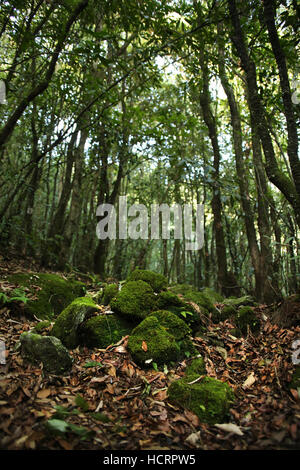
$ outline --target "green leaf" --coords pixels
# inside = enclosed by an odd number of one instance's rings
[[[94,361],[89,361],[85,363],[83,367],[87,368],[96,367],[103,367],[103,366],[100,362]]]
[[[46,426],[47,430],[56,435],[61,435],[68,431],[68,427],[69,427],[68,423],[62,420],[58,419],[51,419],[46,422]]]
[[[75,402],[78,407],[79,407],[84,411],[88,411],[89,407],[89,405],[87,401],[80,395],[78,394],[75,399]]]

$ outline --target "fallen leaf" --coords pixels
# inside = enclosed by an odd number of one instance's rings
[[[222,424],[215,424],[215,428],[216,427],[227,432],[228,432],[241,436],[245,435],[244,434],[241,430],[236,424],[232,423],[226,423]]]
[[[194,433],[193,433],[188,436],[185,441],[189,444],[195,446],[199,443],[201,443],[201,431],[199,431]]]
[[[51,390],[49,389],[44,389],[40,390],[37,394],[37,397],[40,398],[46,398],[51,394]]]
[[[242,387],[244,390],[251,387],[254,383],[256,380],[255,375],[254,377],[254,372],[251,372],[251,373],[245,381],[242,386]]]

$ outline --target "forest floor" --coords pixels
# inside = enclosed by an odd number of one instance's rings
[[[0,449],[77,450],[183,450],[187,449],[220,450],[261,450],[300,449],[300,399],[296,390],[288,389],[294,367],[291,360],[293,341],[300,339],[300,327],[284,329],[270,323],[267,317],[267,307],[262,305],[255,309],[261,319],[262,325],[259,335],[235,339],[231,334],[229,321],[209,325],[206,338],[193,338],[195,346],[204,359],[208,375],[227,382],[235,392],[236,399],[230,411],[230,426],[224,428],[199,422],[198,417],[191,412],[170,404],[167,395],[167,387],[173,380],[182,376],[189,358],[177,364],[176,368],[160,371],[151,369],[144,371],[133,362],[126,348],[128,337],[104,350],[81,348],[71,351],[75,362],[69,376],[44,375],[41,367],[35,367],[24,362],[16,348],[21,333],[30,330],[38,322],[30,321],[21,314],[15,316],[6,308],[0,309],[0,339],[5,338],[6,352],[6,364],[0,365]],[[25,265],[1,260],[0,275],[26,269]],[[54,434],[46,424],[48,420],[59,419],[67,424]]]

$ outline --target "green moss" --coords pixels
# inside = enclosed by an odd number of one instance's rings
[[[202,291],[195,290],[193,287],[187,284],[178,284],[171,287],[170,290],[175,293],[180,294],[184,296],[184,300],[190,301],[196,303],[204,314],[210,313],[217,314],[217,310],[214,306],[214,303],[217,296],[219,298],[217,293],[212,290],[207,288]]]
[[[51,318],[55,315],[59,314],[74,298],[84,295],[85,291],[84,283],[72,280],[66,280],[56,274],[36,273],[17,273],[9,276],[8,281],[19,286],[29,288],[31,294],[34,294],[35,299],[27,302],[25,306],[25,313],[30,317],[35,317],[42,319]]]
[[[60,339],[65,346],[72,349],[78,346],[79,342],[78,329],[80,324],[86,319],[88,315],[99,310],[99,307],[95,304],[91,298],[87,297],[76,298],[69,306],[65,308],[57,318],[50,334]]]
[[[232,306],[236,308],[240,307],[241,306],[254,306],[256,305],[255,301],[253,297],[248,295],[247,295],[238,298],[234,297],[225,298],[223,302],[225,306]]]
[[[28,361],[38,365],[42,362],[44,370],[50,373],[57,374],[63,374],[69,372],[72,366],[73,359],[69,354],[67,349],[62,344],[60,340],[54,337],[48,336],[43,336],[29,332],[25,332],[20,336],[21,348],[21,355]]]
[[[187,381],[192,381],[196,379],[198,377],[202,375],[206,375],[206,369],[204,361],[202,357],[194,358],[190,365],[186,368],[185,375],[185,377],[189,380]]]
[[[210,288],[207,287],[202,290],[201,291],[202,294],[214,304],[217,303],[221,303],[224,299],[222,295]]]
[[[179,405],[192,411],[198,416],[201,422],[205,422],[211,424],[222,423],[228,418],[229,408],[234,399],[234,395],[228,384],[222,382],[210,377],[205,377],[194,383],[189,383],[196,379],[190,380],[195,376],[189,375],[184,378],[175,381],[169,386],[168,391],[169,400],[171,403]]]
[[[189,327],[182,320],[172,313],[167,311],[157,311],[146,318],[133,330],[128,342],[128,348],[134,359],[137,363],[145,365],[145,361],[151,360],[160,365],[179,360],[187,353],[196,355],[196,351],[189,337],[190,331]],[[147,345],[147,350],[143,349],[143,344]]]
[[[130,334],[132,330],[132,323],[129,323],[124,319],[115,314],[113,315],[101,315],[95,316],[82,323],[79,334],[79,339],[80,343],[91,348],[95,347],[103,349],[110,345],[115,343],[122,339],[122,337]]]
[[[42,332],[46,330],[51,326],[51,322],[49,320],[45,320],[36,324],[34,328],[32,329],[37,333],[38,333]]]
[[[252,333],[254,333],[258,332],[260,328],[260,324],[251,307],[245,306],[241,307],[240,307],[236,315],[235,320],[236,325],[244,335],[246,335],[248,330],[248,326]]]
[[[191,330],[186,323],[171,312],[163,310],[152,312],[150,317],[155,316],[159,321],[160,326],[163,326],[168,332],[174,336],[177,341],[182,339],[191,334]]]
[[[180,294],[184,296],[187,292],[195,290],[193,289],[195,288],[191,285],[187,284],[175,284],[170,287],[170,290],[176,294]]]
[[[151,311],[155,307],[156,297],[150,285],[142,280],[130,281],[126,282],[116,296],[111,300],[111,307],[113,311],[125,317],[129,320],[144,319]]]
[[[154,292],[159,292],[167,288],[167,281],[166,277],[161,274],[153,272],[148,270],[136,269],[128,276],[127,281],[136,281],[141,280],[148,283],[152,288]]]
[[[199,327],[201,323],[199,313],[194,309],[192,305],[186,302],[175,294],[169,290],[160,293],[157,297],[157,301],[156,303],[158,311],[162,309],[169,311],[173,313],[190,326],[190,327],[194,333]]]
[[[176,294],[169,290],[160,293],[157,297],[157,308],[160,309],[164,309],[164,308],[169,306],[184,307],[186,306],[186,304],[183,299],[182,299]]]
[[[104,288],[103,290],[103,294],[101,300],[104,306],[110,304],[111,300],[116,296],[119,291],[119,288],[117,284],[107,284]]]
[[[220,313],[220,321],[223,321],[231,317],[235,317],[236,313],[237,315],[237,309],[233,306],[229,305],[223,307]]]
[[[184,298],[189,301],[191,301],[197,304],[200,308],[204,314],[208,312],[214,315],[218,315],[218,312],[214,305],[212,301],[201,292],[192,290],[194,291],[189,291],[185,293]]]

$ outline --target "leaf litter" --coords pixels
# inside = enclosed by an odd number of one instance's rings
[[[208,332],[218,337],[223,346],[215,346],[208,337],[195,337],[193,343],[204,359],[208,374],[229,384],[235,392],[236,400],[230,411],[229,423],[220,423],[213,425],[201,423],[195,414],[169,403],[167,392],[169,384],[182,376],[191,359],[186,359],[173,367],[169,366],[160,372],[150,366],[144,371],[133,362],[127,350],[127,337],[103,350],[80,347],[70,352],[75,362],[69,376],[58,376],[45,374],[41,365],[37,367],[24,362],[17,347],[20,334],[33,328],[38,323],[21,316],[12,322],[9,309],[1,308],[0,323],[0,338],[5,340],[6,350],[6,364],[0,365],[0,449],[101,450],[135,450],[164,449],[177,450],[192,449],[215,450],[298,449],[300,440],[300,402],[297,390],[289,390],[289,385],[294,367],[291,360],[293,342],[300,338],[300,327],[284,329],[270,323],[262,306],[257,308],[257,313],[261,315],[263,326],[259,335],[236,339],[231,333],[232,326],[229,321],[208,325]]]

